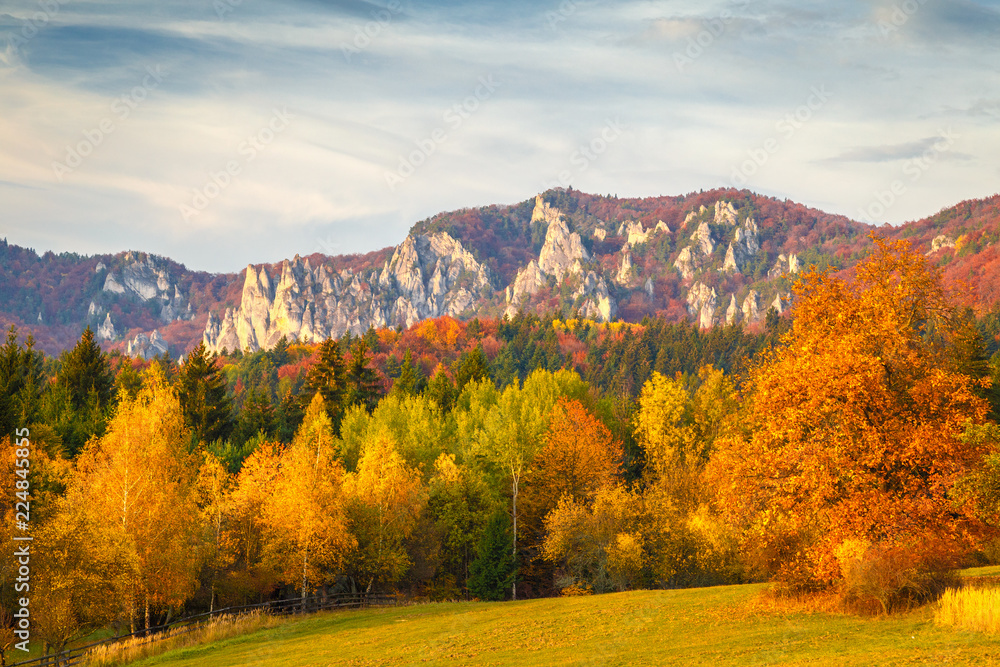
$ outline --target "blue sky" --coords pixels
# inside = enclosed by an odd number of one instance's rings
[[[399,243],[412,223],[443,210],[521,201],[556,183],[604,195],[653,196],[735,185],[861,219],[895,223],[927,216],[964,199],[995,194],[1000,186],[1000,1],[776,2],[765,0],[488,3],[342,0],[263,2],[256,0],[159,1],[5,0],[0,6],[0,236],[40,251],[114,252],[131,248],[166,255],[198,270],[237,271],[248,263],[275,262],[295,254],[361,252]]]

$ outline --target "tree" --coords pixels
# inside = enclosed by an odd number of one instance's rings
[[[233,430],[232,401],[227,392],[226,381],[217,365],[217,355],[208,353],[202,341],[189,354],[176,380],[179,398],[186,425],[190,428],[198,440],[204,443],[227,439]]]
[[[370,366],[370,357],[368,337],[359,338],[351,350],[351,355],[347,364],[346,381],[347,391],[345,397],[345,406],[361,405],[368,411],[373,410],[379,398],[379,383],[375,372]]]
[[[52,424],[61,437],[70,455],[75,456],[91,436],[104,434],[106,420],[111,411],[113,379],[106,356],[94,340],[93,333],[88,327],[75,347],[62,355],[56,385],[45,395],[43,410],[46,422]]]
[[[955,311],[948,300],[938,271],[904,242],[888,243],[876,238],[873,254],[858,266],[853,283],[826,274],[808,273],[796,286],[795,319],[781,346],[764,355],[750,370],[740,433],[725,439],[711,465],[721,510],[744,529],[743,548],[754,553],[761,568],[795,587],[829,586],[842,579],[854,564],[898,548],[923,553],[937,545],[960,545],[976,526],[970,516],[957,508],[951,496],[955,483],[981,462],[985,447],[975,439],[959,438],[967,425],[983,423],[989,405],[975,393],[976,382],[956,368],[954,350],[956,335]]]
[[[363,581],[368,579],[367,590],[371,591],[376,582],[391,586],[403,576],[411,563],[403,542],[411,533],[426,501],[418,472],[408,466],[398,452],[391,432],[384,428],[375,433],[365,442],[357,472],[348,475],[347,488],[351,500],[349,508],[352,532],[357,538],[357,547],[351,558],[351,571]]]
[[[109,587],[116,591],[125,618],[134,629],[138,607],[145,608],[145,625],[149,626],[151,607],[179,605],[192,593],[198,568],[197,529],[193,490],[197,464],[188,452],[190,433],[185,427],[178,399],[155,363],[146,371],[143,388],[134,400],[126,399],[120,402],[104,436],[91,441],[79,457],[77,474],[67,491],[68,501],[77,513]]]
[[[338,431],[343,412],[347,390],[346,370],[339,343],[336,339],[329,338],[323,341],[319,347],[318,358],[309,372],[306,384],[306,389],[301,395],[304,407],[310,403],[317,392],[322,395],[325,408],[335,427]]]
[[[456,388],[460,392],[469,381],[478,381],[490,378],[489,362],[481,346],[478,346],[472,350],[464,352],[456,363],[454,372]]]
[[[443,366],[439,364],[436,368],[434,373],[424,392],[427,396],[437,403],[442,411],[450,411],[454,403],[456,397],[456,393],[454,384],[447,374]]]
[[[472,562],[470,576],[468,581],[470,592],[480,600],[497,601],[504,600],[508,590],[515,591],[515,581],[517,569],[517,563],[513,548],[514,543],[511,520],[508,514],[502,510],[498,510],[491,516],[477,547],[477,558]]]
[[[16,328],[11,326],[4,344],[0,346],[0,437],[13,436],[15,428],[28,427],[38,419],[40,410],[41,396],[45,384],[42,372],[42,355],[34,350],[34,339],[29,335],[24,348],[19,344]]]
[[[265,560],[272,565],[283,581],[298,584],[303,598],[315,585],[328,582],[337,574],[354,542],[347,530],[347,518],[345,513],[344,470],[335,459],[333,427],[324,407],[322,395],[317,393],[311,402],[295,440],[280,454],[280,464],[270,493],[266,493],[262,506],[263,521],[267,528],[264,553]]]
[[[392,393],[399,394],[413,395],[421,392],[425,383],[424,377],[420,367],[413,364],[411,351],[408,348],[405,353],[403,362],[399,370],[399,374],[392,386]]]

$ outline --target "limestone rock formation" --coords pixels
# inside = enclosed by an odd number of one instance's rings
[[[710,328],[715,322],[715,315],[718,297],[716,290],[700,282],[696,282],[690,288],[687,296],[688,310],[691,316],[696,319],[701,328]]]
[[[601,241],[605,240],[607,236],[607,230],[602,227],[596,227],[593,233],[593,237]]]
[[[719,225],[724,224],[732,226],[737,224],[736,211],[732,203],[720,200],[715,202],[714,223]]]
[[[270,349],[283,336],[293,341],[314,342],[340,336],[348,331],[359,335],[372,326],[412,325],[423,318],[462,314],[492,293],[490,272],[463,245],[444,231],[433,234],[407,237],[385,264],[382,270],[356,274],[349,269],[336,273],[326,265],[314,266],[298,257],[283,262],[280,276],[275,284],[264,268],[247,267],[240,307],[228,310],[219,318],[210,315],[202,339],[211,351]]]
[[[797,274],[800,270],[800,264],[796,253],[789,256],[780,253],[775,264],[769,271],[767,275],[769,279],[775,279],[786,275]]]
[[[751,290],[744,300],[741,309],[743,316],[748,323],[752,323],[760,320],[759,304],[760,294],[755,290]]]
[[[154,255],[147,255],[143,253],[134,253],[130,251],[123,256],[124,265],[117,271],[108,272],[103,285],[103,291],[126,296],[141,301],[155,300],[161,303],[160,319],[167,323],[177,320],[193,318],[194,314],[189,303],[171,277],[165,261]]]
[[[95,336],[97,340],[110,341],[114,340],[118,335],[111,319],[110,313],[107,313],[104,321],[97,329]],[[94,305],[92,301],[91,303],[92,307]]]
[[[678,269],[683,279],[689,280],[694,276],[695,268],[695,262],[691,247],[687,246],[681,250],[674,262],[674,267]]]
[[[728,248],[722,271],[728,273],[742,273],[753,260],[760,249],[758,227],[753,218],[748,218],[743,225],[736,228],[733,239]]]
[[[169,346],[159,333],[158,330],[154,330],[149,336],[143,333],[139,334],[127,344],[126,354],[131,357],[146,360],[152,359],[154,357],[168,352]]]
[[[615,278],[615,282],[626,287],[630,282],[633,275],[633,265],[631,255],[631,253],[626,250],[623,254],[619,270]]]
[[[594,271],[589,271],[582,278],[580,286],[573,294],[574,298],[586,297],[580,308],[580,316],[590,319],[607,322],[614,318],[617,312],[617,306],[610,294],[606,283],[603,277],[599,277]]]
[[[945,248],[954,248],[956,245],[955,238],[942,234],[935,237],[932,241],[930,250],[927,254],[929,255]]]
[[[730,303],[726,311],[726,324],[730,325],[741,322],[743,313],[738,304],[737,303],[735,294],[732,293]]]

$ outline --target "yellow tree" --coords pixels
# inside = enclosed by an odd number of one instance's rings
[[[245,601],[270,589],[275,582],[275,572],[264,563],[267,528],[264,509],[269,497],[273,494],[281,460],[281,444],[272,442],[264,442],[244,461],[228,499],[224,543],[232,562],[226,585],[235,598]]]
[[[302,424],[291,445],[282,452],[271,492],[265,496],[262,508],[263,520],[266,527],[265,557],[284,582],[299,582],[303,599],[316,584],[323,583],[340,570],[353,541],[347,530],[344,502],[344,469],[336,458],[332,423],[324,407],[322,395],[317,393],[308,407]]]
[[[368,580],[367,590],[371,590],[376,581],[390,585],[396,583],[411,565],[403,542],[411,533],[426,501],[426,495],[421,485],[419,471],[408,466],[397,450],[391,431],[386,428],[375,434],[364,446],[357,472],[349,475],[347,485],[351,500],[350,509],[352,531],[357,538],[357,547],[352,555],[351,570],[359,577]]]
[[[216,595],[216,586],[219,573],[231,565],[235,559],[227,523],[231,512],[231,497],[233,489],[233,477],[219,459],[211,452],[204,452],[202,465],[199,471],[196,487],[197,504],[200,511],[201,524],[204,528],[203,545],[205,565],[209,569],[210,611],[214,610]]]
[[[959,542],[974,524],[957,510],[949,495],[956,481],[982,460],[983,446],[959,437],[968,423],[983,423],[989,406],[976,395],[976,381],[961,372],[962,360],[955,355],[955,344],[966,336],[946,296],[939,272],[904,242],[886,243],[876,238],[873,254],[858,266],[852,283],[827,274],[808,273],[796,286],[795,322],[780,347],[763,357],[749,373],[741,433],[726,440],[711,464],[721,510],[745,528],[744,547],[757,553],[764,569],[797,586],[829,585],[843,578],[852,564],[896,548],[923,555],[930,545]]]
[[[144,386],[134,398],[121,397],[105,436],[90,441],[79,458],[76,476],[72,480],[68,494],[70,505],[78,512],[86,534],[120,598],[123,612],[134,630],[137,606],[143,605],[148,628],[151,606],[169,607],[183,603],[195,586],[198,562],[196,509],[192,492],[198,464],[187,450],[190,440],[176,395],[155,363],[144,375]]]

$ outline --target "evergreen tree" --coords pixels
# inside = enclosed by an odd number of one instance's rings
[[[186,426],[192,430],[197,439],[204,443],[227,439],[233,430],[232,401],[227,392],[226,381],[217,364],[217,355],[208,353],[202,341],[189,355],[177,378],[176,385]]]
[[[517,563],[513,553],[513,538],[510,516],[503,510],[498,510],[491,517],[478,545],[477,556],[471,566],[471,573],[468,582],[470,592],[479,599],[489,601],[498,601],[506,599],[508,592],[512,590],[517,571]]]
[[[403,362],[399,370],[399,374],[393,384],[392,391],[397,394],[414,395],[421,392],[425,383],[422,371],[419,366],[413,364],[411,351],[408,348],[405,353]]]
[[[366,338],[362,336],[353,347],[347,367],[347,393],[344,405],[348,407],[359,404],[369,411],[373,410],[379,399],[378,380],[375,372],[370,366],[369,344]]]
[[[283,335],[278,341],[268,354],[274,366],[278,368],[290,362],[290,356],[288,351],[289,343],[287,336]]]
[[[85,407],[90,399],[90,393],[95,392],[98,403],[102,406],[107,406],[111,403],[113,382],[107,358],[95,341],[93,332],[88,325],[83,333],[79,342],[70,352],[64,354],[57,381],[67,389],[74,409],[79,410]]]
[[[317,392],[321,393],[326,411],[338,431],[347,389],[346,370],[340,346],[337,340],[330,338],[321,343],[319,349],[319,358],[309,371],[305,390],[300,396],[301,405],[303,410],[311,403],[313,397]]]
[[[0,436],[11,435],[16,428],[28,426],[37,420],[39,415],[44,378],[42,372],[42,355],[33,349],[34,341],[30,334],[23,349],[18,342],[16,328],[12,326],[9,331],[6,342],[0,346]]]
[[[489,362],[481,346],[477,346],[474,350],[470,351],[464,352],[456,364],[454,372],[456,388],[460,392],[468,382],[490,378],[489,366]]]
[[[268,396],[259,388],[249,389],[245,398],[240,412],[236,430],[236,442],[244,443],[259,434],[269,438],[274,436],[278,427],[278,420],[273,406]]]
[[[452,408],[457,395],[454,385],[444,370],[443,366],[439,364],[435,372],[425,390],[427,397],[435,401],[442,411],[450,411]]]

